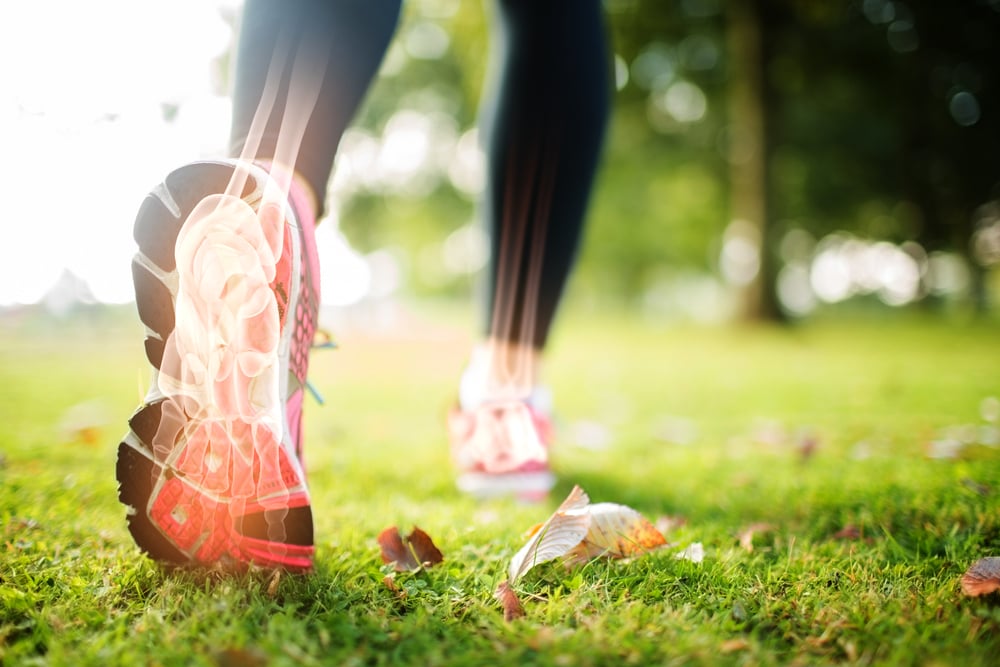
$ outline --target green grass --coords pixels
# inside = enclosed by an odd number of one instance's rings
[[[47,323],[28,318],[0,323],[0,663],[71,665],[552,664],[995,664],[1000,651],[1000,595],[966,599],[957,584],[963,571],[980,556],[1000,555],[1000,449],[991,445],[982,400],[1000,394],[1000,354],[997,327],[896,318],[858,322],[823,322],[792,328],[693,329],[645,326],[633,319],[568,315],[557,333],[546,373],[557,399],[561,443],[556,452],[560,484],[548,504],[475,503],[453,490],[442,424],[470,337],[460,317],[425,309],[390,335],[342,329],[342,350],[315,356],[312,377],[329,403],[307,406],[308,457],[318,547],[316,573],[305,577],[165,571],[141,556],[129,539],[113,476],[117,440],[147,381],[131,313]],[[492,594],[529,527],[544,519],[576,482],[595,500],[628,503],[649,518],[684,517],[667,535],[672,548],[628,562],[596,561],[570,572],[555,564],[535,568],[519,585],[527,617],[507,624]],[[396,592],[386,586],[375,536],[391,524],[427,530],[445,554],[445,563],[424,573],[396,575]],[[93,443],[66,419],[70,407],[89,401],[98,433]],[[969,440],[956,459],[930,459],[929,443],[950,437]],[[691,542],[702,542],[707,556],[699,565],[674,556]],[[755,535],[752,552],[740,545],[740,532],[760,522],[772,527]],[[851,526],[858,537],[837,535]]]

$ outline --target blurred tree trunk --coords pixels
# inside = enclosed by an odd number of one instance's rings
[[[726,40],[729,75],[727,96],[730,136],[729,152],[730,222],[724,243],[733,235],[741,237],[740,243],[749,242],[756,252],[758,268],[754,276],[739,286],[741,307],[740,318],[744,320],[778,319],[780,315],[774,295],[774,273],[768,250],[768,230],[766,114],[764,79],[764,54],[761,35],[762,29],[759,0],[730,0],[726,5]]]

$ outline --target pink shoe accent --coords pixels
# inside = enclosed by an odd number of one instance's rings
[[[252,166],[240,198],[222,194],[235,169],[233,161],[190,164],[172,173],[141,208],[134,228],[140,251],[133,264],[139,313],[147,328],[147,356],[154,367],[154,382],[146,402],[130,420],[130,431],[118,451],[119,500],[132,508],[128,525],[139,546],[158,559],[181,564],[226,564],[237,567],[253,564],[304,571],[310,569],[314,552],[309,494],[300,458],[302,391],[319,300],[313,221],[301,226],[291,205],[278,217],[260,214],[258,207],[268,174]],[[163,245],[172,244],[172,253],[163,252]]]
[[[306,383],[310,351],[313,344],[321,299],[320,284],[320,264],[315,238],[316,222],[309,197],[296,180],[289,173],[285,172],[280,175],[290,181],[288,201],[296,216],[301,241],[300,286],[298,302],[294,315],[294,334],[291,341],[289,368],[295,382],[290,381],[290,387],[298,387],[291,390],[287,401],[286,416],[292,443],[299,458],[303,457],[302,402],[302,388]],[[281,168],[268,161],[261,165],[273,174],[278,173]]]
[[[549,449],[553,430],[550,420],[525,401],[511,400],[486,403],[473,410],[467,411],[456,408],[449,413],[448,427],[453,459],[459,473],[457,484],[460,490],[481,497],[504,495],[514,495],[526,500],[543,500],[556,481],[549,468]]]
[[[304,390],[298,389],[290,395],[286,404],[287,420],[289,431],[289,437],[292,443],[295,443],[295,452],[304,469],[305,464],[303,446],[304,438],[302,424],[304,396]]]

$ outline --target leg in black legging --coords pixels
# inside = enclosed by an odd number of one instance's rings
[[[314,107],[308,119],[294,165],[296,171],[308,184],[322,206],[338,143],[360,104],[377,70],[398,22],[401,0],[247,0],[244,9],[236,62],[231,147],[234,155],[239,155],[250,137],[253,120],[263,97],[269,71],[276,61],[280,67],[280,77],[273,109],[261,136],[261,143],[255,154],[256,159],[267,160],[275,158],[283,119],[300,102],[288,95],[292,65],[298,53],[306,73],[315,72],[317,81],[307,87],[310,93],[318,93]]]
[[[561,295],[574,261],[609,112],[609,62],[600,0],[497,0],[496,36],[499,40],[500,68],[484,114],[488,160],[488,185],[483,209],[494,249],[489,272],[489,302],[487,334],[491,339],[540,349],[545,345]]]

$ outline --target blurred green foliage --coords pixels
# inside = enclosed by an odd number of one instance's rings
[[[993,261],[976,256],[970,242],[979,227],[1000,222],[983,216],[981,207],[1000,198],[1000,6],[996,0],[950,2],[869,0],[835,3],[812,0],[745,0],[754,11],[761,32],[767,199],[765,250],[781,267],[780,244],[788,230],[803,229],[817,240],[839,229],[872,241],[914,242],[927,252],[946,250],[964,257],[973,281],[961,297],[985,304],[986,275]],[[721,236],[730,220],[728,177],[733,140],[726,105],[729,86],[726,46],[729,5],[721,0],[605,0],[617,85],[605,156],[593,196],[587,235],[574,285],[588,294],[635,302],[666,276],[694,273],[718,277]],[[474,127],[487,73],[491,3],[466,3],[455,0],[414,0],[405,4],[404,16],[382,72],[359,116],[357,126],[377,137],[400,109],[449,116],[457,134]],[[354,190],[336,201],[342,229],[364,251],[392,244],[412,258],[475,218],[475,197],[455,188],[444,173],[422,191]],[[427,279],[413,260],[407,267],[408,285],[417,292],[465,293],[469,276]],[[430,55],[421,46],[428,24],[444,31],[446,47]],[[670,98],[674,83],[696,99]]]

